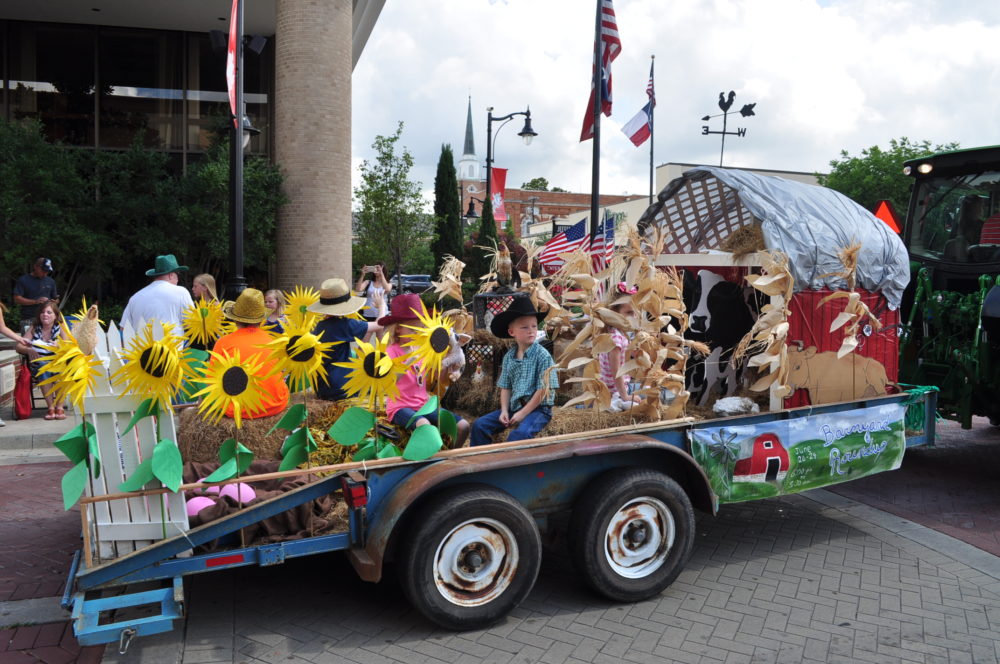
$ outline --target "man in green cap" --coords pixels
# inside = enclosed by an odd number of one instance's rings
[[[178,273],[187,270],[188,266],[180,266],[173,254],[156,256],[154,268],[146,271],[146,275],[153,278],[150,283],[131,297],[122,315],[122,327],[129,323],[134,333],[140,332],[149,321],[161,321],[173,326],[173,332],[178,335],[183,335],[182,320],[184,310],[193,304],[189,291],[178,285]]]

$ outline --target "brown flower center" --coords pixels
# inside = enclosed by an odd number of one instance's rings
[[[148,374],[156,378],[161,378],[165,375],[166,371],[165,363],[160,353],[155,348],[149,347],[142,351],[139,360],[140,367]]]
[[[246,390],[249,382],[249,376],[242,367],[234,366],[226,370],[222,377],[221,381],[224,392],[230,396],[239,396]]]
[[[429,343],[432,349],[436,353],[441,353],[448,349],[450,344],[450,336],[447,330],[442,327],[437,327],[432,332],[429,339]]]
[[[302,336],[300,335],[296,335],[291,337],[286,345],[286,352],[291,360],[295,362],[307,362],[312,359],[315,353],[315,347],[308,347],[303,349],[296,353],[292,354],[292,349]]]

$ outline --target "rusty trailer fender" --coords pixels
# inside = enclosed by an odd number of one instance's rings
[[[381,579],[383,564],[401,526],[405,526],[410,509],[445,483],[490,483],[482,478],[483,474],[515,468],[527,468],[571,458],[605,456],[610,463],[602,471],[628,464],[630,458],[641,459],[669,473],[686,490],[693,505],[703,511],[714,514],[719,503],[704,471],[686,451],[649,436],[637,434],[616,434],[612,436],[546,442],[542,439],[517,443],[506,443],[446,452],[445,457],[421,468],[402,481],[381,504],[377,515],[370,522],[363,547],[353,547],[346,552],[360,578],[374,583]],[[522,501],[533,514],[541,506],[528,501]]]

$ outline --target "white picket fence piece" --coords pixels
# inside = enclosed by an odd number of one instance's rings
[[[150,458],[157,442],[156,431],[152,418],[144,418],[127,434],[121,436],[143,399],[114,390],[109,379],[122,365],[122,334],[112,320],[106,333],[98,332],[97,356],[102,360],[103,370],[96,381],[94,392],[83,399],[85,416],[95,429],[100,453],[101,471],[99,478],[92,473],[87,495],[95,496],[120,493],[119,485],[129,477],[143,460]],[[91,532],[90,542],[96,543],[96,553],[99,559],[114,558],[142,548],[162,538],[164,526],[168,538],[189,529],[184,496],[175,492],[163,495],[110,500],[92,503],[93,512],[88,515]],[[168,410],[159,414],[160,438],[177,441],[173,412]],[[146,488],[158,488],[163,485],[154,479]],[[154,338],[162,338],[162,332],[154,324]],[[134,335],[127,324],[124,333],[128,340]]]

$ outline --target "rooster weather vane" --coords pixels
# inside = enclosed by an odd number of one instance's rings
[[[727,131],[727,118],[734,101],[736,94],[734,91],[729,91],[728,96],[723,92],[719,92],[718,106],[724,113],[713,115],[707,115],[701,118],[704,123],[713,118],[723,116],[723,124],[722,131],[710,131],[708,125],[702,125],[702,135],[721,134],[720,168],[722,165],[724,152],[725,140],[725,135],[731,135],[743,137],[746,135],[746,129],[741,127],[734,131]],[[754,108],[757,103],[743,104],[739,112],[742,117],[749,117],[755,115]]]

